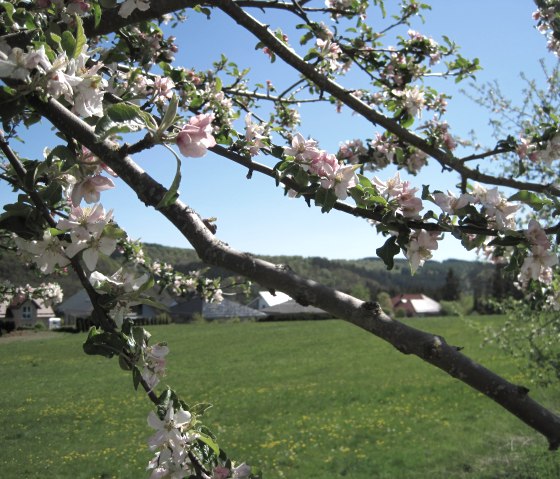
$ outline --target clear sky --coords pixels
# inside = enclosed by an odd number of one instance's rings
[[[246,170],[222,158],[209,154],[203,158],[183,158],[181,199],[205,217],[217,217],[218,237],[237,249],[258,254],[317,256],[332,258],[358,258],[376,256],[374,250],[385,242],[367,222],[335,211],[323,215],[318,208],[308,208],[303,200],[288,199],[272,180],[255,174],[251,180],[246,179]],[[504,91],[514,98],[519,96],[522,84],[518,73],[523,72],[542,81],[538,61],[541,57],[552,58],[547,51],[545,38],[535,30],[531,14],[536,9],[532,0],[434,0],[428,1],[434,9],[424,15],[427,22],[414,24],[415,29],[440,41],[442,35],[447,35],[461,46],[461,52],[466,58],[479,57],[484,70],[477,75],[480,83],[498,79]],[[254,50],[255,41],[223,15],[216,15],[208,22],[204,16],[192,13],[176,33],[180,50],[176,63],[199,69],[209,67],[221,50],[241,67],[252,66],[251,79],[263,82],[269,79],[280,86],[286,80],[280,60],[271,66],[262,53]],[[114,208],[116,220],[126,229],[131,237],[171,246],[190,247],[184,238],[157,212],[141,204],[124,184],[119,182],[117,189],[103,193],[102,202],[106,209]],[[331,107],[302,108],[302,133],[319,141],[322,148],[336,153],[340,141],[355,138],[371,138],[376,130],[372,125],[346,112],[337,115]],[[436,84],[439,90],[452,94],[446,119],[452,127],[452,133],[465,137],[471,128],[479,132],[479,138],[492,145],[486,112],[461,95],[452,81]],[[165,149],[156,149],[135,157],[139,164],[164,184],[170,185],[176,161]],[[442,174],[437,167],[431,165],[410,180],[416,186],[431,184],[445,190],[456,182],[456,176]],[[27,143],[20,149],[28,156],[39,155],[44,146],[54,146],[43,127],[29,135],[22,134]],[[433,259],[441,260],[448,258],[475,259],[474,253],[465,251],[455,239],[449,238],[442,242]],[[393,169],[376,173],[381,179],[394,175]],[[3,184],[0,199],[5,204],[7,187]],[[271,162],[265,158],[256,157],[256,161]]]

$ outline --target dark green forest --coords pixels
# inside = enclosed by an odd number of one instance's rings
[[[262,256],[263,259],[290,267],[294,272],[345,292],[365,300],[376,300],[379,294],[384,292],[391,296],[403,293],[423,293],[437,300],[455,301],[459,296],[472,295],[476,301],[492,297],[499,299],[511,293],[505,271],[489,263],[448,260],[441,262],[429,261],[412,276],[406,260],[396,260],[393,270],[388,271],[382,261],[376,258],[367,258],[356,260],[331,260],[319,257],[281,256]],[[156,260],[172,264],[179,271],[186,272],[205,267],[192,249],[169,247],[156,244],[144,244],[147,260]],[[0,280],[9,280],[16,284],[28,284],[35,285],[45,280],[31,265],[27,265],[12,251],[3,251],[0,257]],[[57,281],[62,287],[67,298],[81,288],[71,269],[67,274],[52,276],[48,280]],[[101,259],[98,268],[106,274],[114,272],[119,266],[118,255]],[[207,273],[211,277],[229,278],[231,272],[210,266]],[[255,283],[251,288],[252,297],[261,288]],[[248,297],[246,303],[252,298]]]

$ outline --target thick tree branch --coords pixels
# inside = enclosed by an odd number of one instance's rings
[[[247,277],[272,290],[277,289],[287,293],[302,304],[310,304],[326,310],[335,317],[343,319],[383,339],[405,354],[413,354],[485,394],[547,438],[551,449],[557,449],[560,443],[560,418],[529,397],[527,389],[509,382],[473,361],[445,342],[441,337],[421,331],[391,319],[385,315],[376,303],[366,303],[350,296],[294,274],[289,267],[273,264],[234,250],[216,238],[204,223],[198,214],[177,199],[172,205],[160,209],[161,213],[180,231],[196,250],[201,259],[207,263],[220,266]],[[70,135],[97,155],[121,177],[146,205],[155,207],[164,196],[167,190],[152,178],[128,157],[123,157],[118,148],[107,141],[99,141],[91,127],[70,112],[54,99],[45,103],[35,98],[30,100],[33,106],[55,126]]]

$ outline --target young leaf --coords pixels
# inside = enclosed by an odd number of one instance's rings
[[[72,58],[76,58],[82,53],[83,47],[87,44],[87,39],[84,32],[83,23],[81,17],[77,15],[74,15],[77,27],[76,32],[76,39],[74,47],[74,51],[72,57]]]
[[[376,249],[377,254],[384,262],[388,270],[392,269],[394,265],[394,256],[400,253],[400,248],[396,242],[397,238],[391,235],[382,247]]]
[[[175,120],[177,112],[178,102],[177,98],[174,94],[169,103],[169,104],[159,127],[157,133],[158,136],[164,132],[172,125]]]
[[[166,207],[170,205],[177,199],[179,195],[178,190],[181,180],[181,161],[178,155],[171,148],[164,144],[164,146],[170,150],[176,158],[177,164],[176,174],[172,183],[168,190],[164,196],[159,202],[156,206],[156,209],[160,209]]]

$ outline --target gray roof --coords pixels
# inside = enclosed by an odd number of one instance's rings
[[[75,316],[89,316],[93,310],[93,307],[90,299],[85,289],[82,289],[62,302],[62,303],[57,306],[56,310],[63,313],[63,314]]]
[[[208,303],[198,297],[178,304],[170,308],[170,313],[172,317],[190,319],[196,314],[200,314],[203,318],[211,320],[216,319],[247,318],[265,318],[266,314],[235,302],[225,299],[218,303]]]
[[[331,317],[331,315],[323,310],[313,306],[303,306],[294,300],[290,300],[280,304],[263,309],[260,311],[271,316],[299,316],[297,315],[306,316],[318,316]]]

